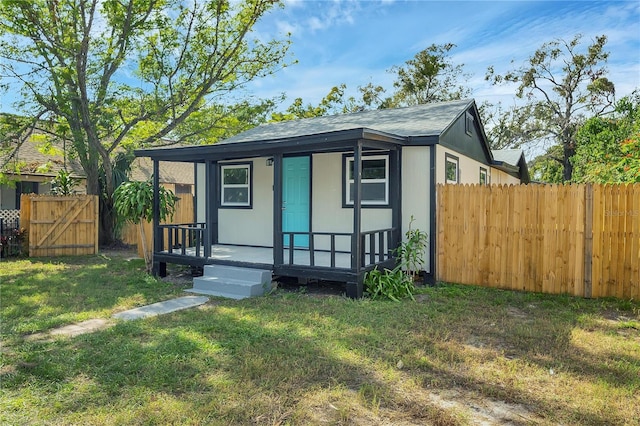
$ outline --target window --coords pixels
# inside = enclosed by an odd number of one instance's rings
[[[468,135],[472,135],[473,131],[474,123],[474,119],[472,115],[468,112],[465,115],[465,131]]]
[[[175,194],[191,194],[191,185],[187,184],[175,184]]]
[[[459,183],[459,162],[458,158],[449,154],[445,154],[445,183]]]
[[[487,169],[480,167],[479,179],[479,183],[483,185],[485,185],[489,183],[488,180],[488,176]]]
[[[387,206],[389,203],[388,191],[389,185],[388,161],[389,157],[386,155],[378,155],[374,156],[366,156],[362,157],[361,190],[361,195],[362,205],[370,205]],[[346,162],[345,195],[346,205],[353,205],[353,194],[355,182],[354,177],[354,157],[346,157]]]
[[[232,165],[221,165],[221,206],[230,207],[251,207],[251,168],[250,164],[236,164]]]

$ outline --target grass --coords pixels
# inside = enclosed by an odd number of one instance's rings
[[[110,316],[114,312],[176,296],[183,287],[144,276],[142,261],[97,257],[1,262],[0,271],[2,330],[0,424],[265,424],[471,424],[498,404],[511,410],[517,424],[638,424],[640,413],[640,303],[627,301],[588,300],[563,296],[550,296],[450,285],[422,289],[415,302],[353,301],[342,297],[279,291],[265,297],[238,301],[215,299],[203,307],[139,321],[121,322],[108,329],[81,336],[44,341],[30,341],[26,335],[91,318]]]

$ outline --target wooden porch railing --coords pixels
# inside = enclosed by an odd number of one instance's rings
[[[355,271],[354,259],[360,259],[360,267],[364,269],[371,266],[388,261],[393,258],[393,250],[397,243],[397,228],[379,229],[360,233],[360,252],[355,256],[351,256],[351,264],[346,266],[343,258],[341,264],[337,261],[338,254],[350,254],[354,239],[358,238],[357,234],[338,232],[283,232],[282,237],[286,242],[283,246],[282,260],[285,265],[292,265],[317,267],[321,266],[330,268]],[[186,223],[182,224],[159,224],[159,231],[160,245],[165,253],[206,258],[211,254],[211,245],[207,246],[206,223]],[[300,237],[308,237],[308,247],[303,248],[297,247],[295,243],[299,241]],[[302,253],[308,253],[308,264],[306,254],[304,263],[296,262],[296,256]],[[323,253],[323,258],[318,262],[319,253]],[[327,253],[330,260],[327,266]]]
[[[177,253],[183,255],[187,254],[186,249],[190,247],[195,248],[195,257],[206,257],[208,250],[205,249],[205,232],[206,228],[205,223],[188,223],[184,224],[163,224],[159,225],[160,231],[160,238],[163,240],[165,235],[165,230],[167,230],[167,246],[164,241],[161,241],[161,247],[167,247],[167,252],[171,254]]]
[[[361,233],[361,245],[362,249],[361,258],[361,265],[365,266],[372,265],[383,262],[393,257],[392,251],[395,249],[393,235],[396,230],[395,228],[390,228],[386,229],[370,231]],[[367,253],[369,260],[367,263]]]
[[[336,268],[336,253],[350,253],[351,243],[353,238],[357,238],[357,234],[347,233],[315,232],[283,232],[283,236],[289,241],[283,247],[284,250],[288,250],[288,264],[292,265],[296,264],[294,259],[295,251],[306,250],[295,247],[295,236],[307,236],[309,239],[309,266],[315,266],[315,260],[318,252],[328,252],[330,256],[330,268]],[[361,253],[357,254],[361,261],[361,266],[365,267],[386,261],[393,257],[394,241],[394,236],[395,228],[388,228],[386,229],[369,231],[361,233]],[[319,249],[317,247],[316,237],[323,237],[321,236],[329,237],[329,248]],[[345,244],[346,250],[337,250],[336,238],[341,238],[348,239],[347,244]],[[353,264],[350,269],[354,269]]]

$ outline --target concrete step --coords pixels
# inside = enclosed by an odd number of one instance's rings
[[[222,279],[228,278],[232,279],[263,283],[266,282],[271,282],[272,276],[272,271],[268,270],[251,268],[247,268],[223,265],[205,265],[203,269],[203,277],[216,277]]]
[[[193,288],[188,292],[238,299],[260,296],[271,290],[272,272],[267,270],[221,266],[216,265],[212,269],[210,264],[205,267],[203,276],[194,278],[193,283]]]

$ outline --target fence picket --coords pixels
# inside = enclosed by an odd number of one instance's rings
[[[437,268],[439,280],[529,291],[570,294],[589,297],[607,297],[638,298],[640,294],[640,185],[587,185],[469,186],[455,185],[438,185],[438,247]]]

